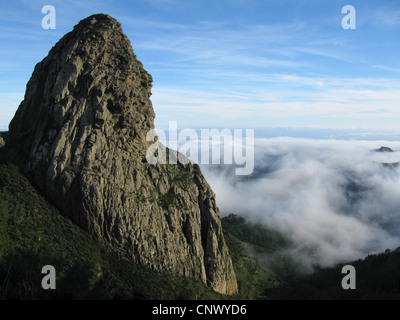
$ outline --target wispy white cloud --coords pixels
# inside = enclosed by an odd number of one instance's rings
[[[130,22],[138,28],[142,28],[144,24],[154,29],[154,35],[141,39],[136,33],[135,42],[138,49],[148,51],[155,51],[173,54],[172,59],[169,63],[185,63],[189,62],[193,65],[206,64],[222,67],[227,65],[232,66],[275,67],[286,67],[291,68],[308,65],[305,61],[301,61],[278,54],[284,45],[291,41],[295,41],[304,26],[298,23],[266,26],[262,25],[247,25],[240,28],[232,28],[232,25],[210,22],[198,22],[191,24],[181,24],[147,21],[139,21],[124,17],[126,23]],[[271,50],[265,50],[265,47],[275,48],[275,53]]]
[[[391,29],[396,29],[400,28],[400,10],[397,6],[397,8],[392,8],[388,6],[383,6],[377,10],[373,13],[372,21],[373,21],[375,25]]]
[[[365,122],[366,118],[398,117],[399,91],[399,82],[391,79],[368,77],[348,77],[336,74],[335,63],[351,66],[363,64],[364,69],[370,66],[365,62],[360,62],[358,57],[352,53],[350,39],[343,39],[338,35],[327,33],[303,21],[298,21],[288,24],[271,24],[267,25],[249,24],[238,28],[223,22],[195,22],[188,24],[136,20],[133,24],[140,29],[144,25],[154,31],[152,36],[144,38],[137,36],[135,43],[138,49],[143,52],[161,53],[165,56],[149,67],[156,73],[153,100],[159,113],[167,112],[178,116],[184,114],[211,114],[217,117],[235,119],[240,122],[243,117],[253,118],[255,123],[265,121],[266,118],[310,118],[310,124],[319,116],[334,119],[354,117],[355,123]],[[173,83],[183,90],[176,90],[166,83],[170,76],[174,76]],[[325,68],[325,73],[321,73],[321,67]],[[179,82],[180,77],[186,81]]]
[[[392,67],[393,66],[378,65],[374,65],[371,67],[382,70],[396,73],[400,73],[400,68]]]
[[[341,119],[352,119],[351,127],[364,127],[373,121],[378,125],[385,127],[384,123],[389,118],[392,122],[389,126],[393,126],[393,120],[400,121],[400,83],[395,81],[370,79],[315,78],[293,75],[271,75],[264,78],[264,86],[260,80],[255,88],[254,82],[246,86],[242,86],[230,91],[206,90],[175,90],[167,87],[155,88],[152,100],[157,113],[164,114],[178,118],[188,114],[209,115],[219,118],[222,122],[227,119],[236,119],[237,126],[245,119],[252,119],[254,126],[262,126],[266,119],[288,119],[290,123],[296,122],[296,118],[305,120],[311,127],[318,118],[330,119],[331,123],[341,123]]]

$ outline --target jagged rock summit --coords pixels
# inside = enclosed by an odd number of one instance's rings
[[[146,135],[154,126],[154,111],[150,100],[152,79],[135,56],[130,42],[117,21],[108,15],[98,14],[82,20],[52,48],[47,57],[37,64],[27,86],[25,96],[10,124],[9,133],[5,147],[22,170],[66,216],[78,225],[134,261],[155,270],[170,272],[201,280],[218,292],[231,295],[237,291],[237,283],[230,256],[223,237],[219,212],[213,192],[196,164],[149,164],[146,160],[146,151],[152,142],[146,141]]]

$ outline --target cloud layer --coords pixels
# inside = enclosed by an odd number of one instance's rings
[[[286,253],[290,255],[307,270],[311,270],[315,266],[331,266],[337,263],[352,261],[372,253],[381,252],[388,248],[393,249],[400,246],[400,168],[390,168],[381,164],[400,161],[400,152],[382,153],[374,151],[385,142],[338,141],[293,139],[260,139],[256,141],[255,170],[252,176],[245,179],[233,175],[230,167],[225,168],[208,166],[201,168],[217,196],[217,201],[223,215],[237,213],[254,222],[265,224],[280,232],[290,239],[292,244]],[[400,150],[400,143],[391,142],[388,146],[395,150]]]

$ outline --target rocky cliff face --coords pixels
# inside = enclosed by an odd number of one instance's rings
[[[62,212],[80,226],[136,262],[155,270],[172,272],[196,279],[200,279],[220,293],[231,294],[237,292],[237,284],[230,257],[223,237],[220,219],[214,193],[203,177],[198,166],[194,164],[149,164],[146,160],[146,152],[151,142],[146,141],[146,135],[154,126],[154,113],[150,99],[152,79],[135,56],[128,38],[123,33],[119,23],[109,16],[100,14],[84,19],[55,45],[44,60],[37,64],[27,87],[24,99],[11,123],[6,146],[13,155],[14,160],[33,181]]]

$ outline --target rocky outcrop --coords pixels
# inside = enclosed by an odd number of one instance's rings
[[[83,20],[54,46],[44,60],[37,64],[28,83],[24,99],[11,122],[6,146],[13,155],[14,160],[31,179],[63,213],[78,225],[134,261],[155,270],[170,272],[201,280],[218,292],[231,295],[237,291],[237,284],[228,250],[223,237],[219,212],[213,192],[196,164],[150,164],[146,159],[146,151],[152,142],[146,141],[146,134],[152,129],[155,115],[150,101],[152,78],[137,59],[129,41],[116,20],[107,15],[98,14]]]
[[[379,147],[381,148],[374,150],[377,152],[394,152],[391,148],[383,146]]]

